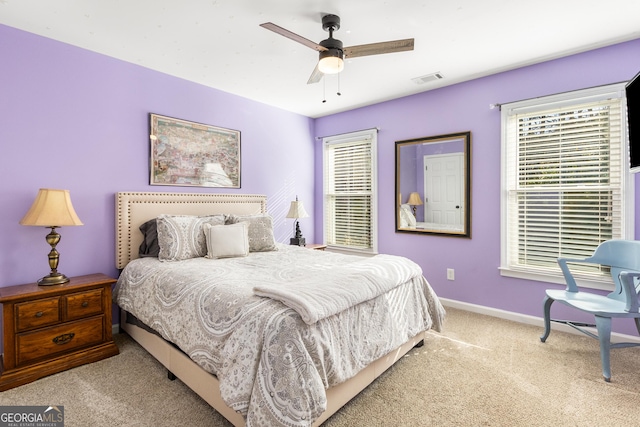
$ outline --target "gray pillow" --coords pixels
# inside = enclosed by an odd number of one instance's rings
[[[258,252],[273,251],[277,250],[276,244],[273,231],[273,222],[272,217],[268,214],[259,214],[257,215],[244,215],[240,216],[234,215],[227,215],[225,218],[225,224],[234,224],[240,222],[248,222],[249,224],[248,235],[250,252]]]
[[[224,225],[224,215],[203,216],[201,217],[196,216],[176,215],[161,215],[157,217],[158,243],[160,248],[158,258],[162,261],[177,261],[191,258],[204,257],[207,252],[206,241],[203,226],[206,223],[213,225]]]
[[[157,221],[155,217],[140,226],[139,228],[143,235],[143,241],[139,247],[139,257],[158,257],[160,249],[158,242],[157,225]]]

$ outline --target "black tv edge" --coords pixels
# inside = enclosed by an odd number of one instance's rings
[[[625,86],[627,109],[628,129],[629,151],[630,171],[634,173],[640,172],[640,71]]]

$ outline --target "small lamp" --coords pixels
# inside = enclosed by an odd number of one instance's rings
[[[291,202],[290,209],[286,217],[296,219],[295,224],[295,237],[290,239],[290,245],[305,246],[306,244],[305,239],[300,231],[298,219],[301,218],[305,218],[309,216],[305,210],[302,202],[298,201],[298,197],[296,195],[296,200]]]
[[[417,192],[411,192],[407,204],[411,205],[412,207],[414,217],[416,217],[417,206],[419,205],[423,205],[423,202],[420,196]]]
[[[32,206],[20,222],[21,225],[36,226],[43,226],[51,229],[51,231],[46,237],[47,243],[52,247],[48,257],[51,270],[50,274],[37,281],[38,285],[56,285],[69,282],[69,278],[56,270],[59,262],[59,254],[56,249],[56,246],[60,240],[60,235],[54,230],[61,226],[74,226],[83,225],[73,208],[68,190],[44,189],[40,189]]]

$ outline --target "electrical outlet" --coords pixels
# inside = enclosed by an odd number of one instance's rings
[[[455,273],[454,269],[448,268],[447,271],[447,279],[452,281],[455,280]]]

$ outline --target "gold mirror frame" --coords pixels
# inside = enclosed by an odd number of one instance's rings
[[[400,141],[396,141],[395,191],[396,231],[401,232],[430,234],[471,238],[471,131]]]

